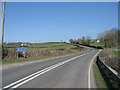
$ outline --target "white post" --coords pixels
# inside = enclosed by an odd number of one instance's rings
[[[24,60],[25,58],[25,52],[24,54]]]
[[[18,50],[17,52],[17,60],[18,58]]]
[[[25,60],[25,51],[23,51],[24,57]]]

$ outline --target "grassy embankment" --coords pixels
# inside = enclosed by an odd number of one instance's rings
[[[102,75],[96,63],[96,58],[94,61],[94,73],[96,82],[97,88],[108,88],[106,83],[102,76]]]
[[[110,86],[109,87],[105,80],[104,80],[104,78],[101,73],[96,63],[96,60],[95,60],[95,64],[94,64],[94,75],[95,75],[95,79],[96,79],[97,86],[98,88],[110,88]],[[92,43],[91,45],[101,46],[104,47],[104,44],[103,43],[95,43],[94,44]],[[115,51],[113,50],[114,53],[113,53],[114,55],[119,56],[120,55],[120,51]],[[107,51],[104,49],[107,54],[110,55],[109,53],[111,53],[112,51]],[[110,63],[110,60],[109,60],[109,63]],[[113,82],[110,80],[110,81]],[[108,53],[108,52],[110,52]],[[111,49],[112,50],[112,49]],[[112,87],[112,86],[111,86]]]
[[[74,48],[79,48],[75,46],[70,44],[62,43],[42,43],[38,44],[33,44],[28,47],[23,47],[27,49],[25,50],[73,50],[74,49],[75,50]],[[77,51],[77,49],[76,52],[74,52],[62,54],[50,56],[37,57],[33,58],[28,58],[22,59],[24,58],[20,59],[6,60],[5,60],[1,63],[6,64],[17,63],[29,61],[33,61],[37,60],[48,59],[61,56],[69,55],[78,53],[83,52],[88,50],[86,49],[83,51]],[[7,49],[13,50],[11,49],[15,50],[15,48],[23,48],[18,45],[6,45],[3,47],[9,48]]]
[[[114,55],[119,56],[120,56],[120,46],[119,46],[115,49],[119,49],[112,52],[114,52]]]
[[[93,65],[94,69],[94,73],[96,82],[97,88],[108,88],[106,83],[98,67],[96,63],[96,58],[94,61],[94,67]],[[104,43],[96,42],[97,43],[92,43],[89,45],[96,46],[100,46],[104,48],[105,44]]]
[[[100,46],[104,48],[105,44],[104,43],[96,42],[97,43],[92,43],[89,45],[96,46]],[[119,56],[120,56],[120,51],[119,50],[117,51],[113,51],[114,53],[114,55]],[[116,47],[116,49],[120,49],[120,47]]]

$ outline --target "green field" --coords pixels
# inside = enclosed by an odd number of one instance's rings
[[[80,51],[79,48],[79,47],[72,45],[74,44],[60,43],[41,43],[37,44],[31,44],[30,46],[26,47],[20,47],[19,45],[15,45],[11,46],[13,45],[7,45],[3,47],[5,47],[9,50],[10,49],[11,50],[15,50],[15,48],[27,48],[25,49],[29,51],[40,50],[44,50],[42,51],[47,50],[51,50],[49,51],[56,50],[69,50],[74,52],[67,52],[63,54],[56,55],[50,56],[44,56],[31,58],[31,57],[23,59],[24,58],[17,59],[3,60],[2,64],[3,62],[3,64],[18,63],[22,62],[31,61],[45,59],[56,57],[61,56],[72,54],[74,54],[86,51],[89,49],[85,49]]]
[[[114,53],[116,56],[120,56],[120,51],[114,51]]]
[[[89,45],[95,46],[99,46],[104,47],[106,45],[104,43],[96,42],[97,43],[92,43]]]
[[[4,45],[5,48],[9,49],[22,48],[26,48],[28,50],[39,50],[37,49],[42,50],[58,50],[56,49],[68,50],[72,48],[73,48],[77,47],[71,44],[61,43],[41,43],[39,44],[33,44],[27,47],[21,47],[18,45]]]

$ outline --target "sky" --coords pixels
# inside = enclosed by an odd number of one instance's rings
[[[119,2],[120,0],[6,0],[6,2]],[[4,1],[2,0],[0,0],[0,1]]]
[[[47,42],[57,42],[64,41],[68,42],[70,38],[76,39],[80,38],[83,36],[90,36],[95,39],[96,38],[97,38],[98,33],[104,32],[105,30],[109,30],[113,28],[117,28],[118,26],[118,3],[116,2],[8,2],[6,3],[5,14],[5,23],[4,38],[4,42],[34,42],[38,43]]]

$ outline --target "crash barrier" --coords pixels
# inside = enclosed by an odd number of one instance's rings
[[[113,88],[119,88],[120,90],[120,76],[119,78],[118,73],[116,73],[113,69],[108,66],[101,60],[99,56],[97,56],[97,58],[96,62],[101,73],[108,87]]]

